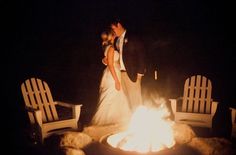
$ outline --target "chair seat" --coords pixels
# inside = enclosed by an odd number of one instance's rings
[[[207,127],[211,128],[211,121],[213,118],[213,116],[212,115],[204,114],[194,113],[190,113],[176,112],[175,117],[175,121],[178,123],[182,123],[192,125],[192,126]]]

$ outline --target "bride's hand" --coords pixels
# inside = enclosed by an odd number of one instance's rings
[[[120,88],[120,83],[121,82],[117,81],[116,80],[115,85],[116,90],[118,90],[119,92]]]
[[[108,62],[107,57],[105,57],[102,59],[102,63],[105,65],[107,65]]]

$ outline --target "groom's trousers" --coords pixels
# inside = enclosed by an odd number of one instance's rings
[[[130,107],[132,112],[134,112],[136,108],[140,105],[142,105],[142,101],[141,88],[141,79],[137,79],[137,81],[135,82],[131,81],[127,74],[127,72],[121,72],[121,82],[122,88],[124,92],[127,97],[129,104]]]

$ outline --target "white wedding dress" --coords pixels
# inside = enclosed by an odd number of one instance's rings
[[[115,82],[110,71],[108,67],[107,66],[104,70],[101,81],[100,85],[99,96],[99,101],[96,113],[95,114],[92,119],[92,124],[95,125],[104,125],[117,124],[128,123],[129,119],[130,119],[131,113],[126,97],[122,89],[122,87],[118,92],[115,87]],[[116,51],[114,51],[114,67],[119,80],[121,79],[120,67],[119,62],[119,53]],[[110,47],[109,45],[105,50],[104,54],[106,57],[107,53],[107,52]]]

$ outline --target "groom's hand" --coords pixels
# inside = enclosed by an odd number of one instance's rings
[[[137,75],[137,79],[136,82],[138,81],[142,82],[141,81],[143,75],[138,73]]]
[[[141,80],[143,75],[138,73],[137,75],[137,79]]]
[[[105,57],[102,59],[102,63],[105,65],[107,65],[108,59],[107,61],[107,57]]]

